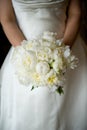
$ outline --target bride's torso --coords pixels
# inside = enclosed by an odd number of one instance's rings
[[[50,31],[57,32],[59,37],[63,37],[64,32],[65,30],[66,14],[66,10],[68,2],[68,0],[42,0],[44,1],[38,0],[12,0],[13,8],[14,8],[18,23],[20,28],[23,32],[26,38],[28,39],[37,38],[45,31]]]

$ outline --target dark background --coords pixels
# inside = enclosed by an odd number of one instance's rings
[[[9,50],[11,45],[10,44],[5,35],[1,26],[0,24],[0,66],[1,66]],[[87,44],[87,0],[83,0],[82,7],[82,16],[81,25],[80,32],[82,37],[86,44]]]
[[[1,66],[3,62],[5,57],[6,57],[6,55],[8,52],[11,45],[10,44],[8,40],[5,35],[1,26],[1,23],[0,25],[0,66]]]
[[[82,37],[86,43],[87,46],[87,0],[80,0],[83,1],[82,6],[82,19],[80,32]]]

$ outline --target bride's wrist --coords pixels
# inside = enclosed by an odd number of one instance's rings
[[[20,46],[23,42],[24,41],[26,40],[24,38],[21,42],[13,44],[11,45],[14,47]]]
[[[73,42],[65,41],[64,38],[62,42],[64,43],[64,44],[69,46],[70,48],[71,49],[73,45]]]

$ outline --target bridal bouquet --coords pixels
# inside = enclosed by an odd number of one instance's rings
[[[65,78],[65,74],[68,68],[73,69],[78,66],[77,65],[78,59],[73,55],[69,47],[69,46],[64,45],[62,42],[62,40],[58,40],[56,37],[57,34],[52,32],[44,32],[42,36],[39,39],[35,40],[27,40],[29,41],[24,40],[21,44],[21,45],[14,48],[14,51],[12,57],[12,62],[15,68],[16,75],[17,75],[20,82],[21,83],[27,86],[27,85],[32,84],[32,89],[34,89],[36,87],[43,86],[52,88],[54,87],[57,92],[61,94],[62,92],[63,94],[63,89]]]

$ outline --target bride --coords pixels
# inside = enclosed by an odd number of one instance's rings
[[[12,46],[2,66],[0,74],[1,96],[0,94],[1,100],[0,107],[1,111],[0,116],[0,130],[87,130],[87,49],[78,32],[80,24],[81,12],[81,5],[80,0],[42,0],[44,1],[38,0],[0,0],[0,18],[3,29],[10,42]],[[67,75],[67,81],[64,90],[64,94],[60,96],[58,93],[52,92],[46,87],[41,87],[37,88],[30,92],[28,87],[23,86],[19,83],[17,78],[14,72],[14,68],[11,63],[12,53],[15,47],[20,46],[23,40],[37,39],[41,36],[44,31],[57,32],[57,36],[59,39],[63,38],[63,43],[70,46],[72,51],[79,59],[79,63],[77,68],[72,71],[70,70]]]

